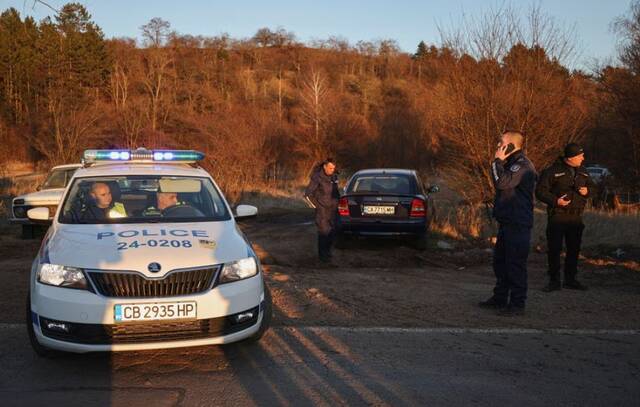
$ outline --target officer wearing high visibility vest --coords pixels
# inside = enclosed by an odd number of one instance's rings
[[[92,198],[90,203],[81,211],[79,218],[85,220],[96,220],[127,217],[127,213],[123,204],[119,202],[113,202],[112,192],[108,184],[101,182],[97,182],[92,185],[89,195]]]
[[[143,216],[161,216],[163,211],[167,208],[175,206],[179,206],[184,205],[184,202],[178,201],[177,193],[173,192],[162,192],[158,191],[156,195],[157,204],[154,206],[150,206],[146,208],[143,212]]]

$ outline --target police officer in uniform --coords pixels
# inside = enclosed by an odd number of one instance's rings
[[[496,277],[496,284],[491,298],[478,304],[483,308],[497,309],[500,315],[512,316],[523,315],[527,296],[527,269],[526,264],[530,247],[531,229],[533,225],[533,204],[535,185],[537,175],[534,166],[522,150],[524,143],[524,135],[517,131],[507,131],[502,134],[500,143],[491,168],[492,179],[496,190],[493,215],[500,225],[494,252],[493,267]]]
[[[152,205],[144,209],[142,213],[143,216],[162,216],[162,212],[166,209],[174,206],[178,206],[185,205],[185,203],[178,200],[178,195],[174,192],[164,192],[158,191],[156,194],[156,205]]]
[[[582,219],[582,213],[595,185],[583,165],[584,157],[583,149],[576,143],[570,143],[565,147],[563,156],[542,172],[539,184],[536,189],[536,197],[547,205],[548,219],[547,223],[548,265],[549,283],[543,290],[547,292],[559,290],[563,287],[569,289],[584,290],[588,288],[576,279],[578,260],[584,226]],[[564,284],[561,283],[560,272],[560,258],[563,245],[563,239],[566,244],[566,256],[564,266]]]
[[[338,203],[340,197],[339,193],[335,162],[332,158],[328,158],[314,168],[310,181],[305,191],[305,198],[312,203],[316,210],[316,223],[318,230],[318,252],[320,261],[326,263],[330,261],[331,255],[331,250],[335,234],[336,220]]]
[[[113,202],[113,198],[111,189],[107,183],[101,182],[96,182],[92,184],[89,194],[90,200],[87,205],[83,207],[78,211],[73,211],[73,215],[76,220],[81,221],[105,220],[106,219],[127,217],[127,214],[124,205],[119,202]]]

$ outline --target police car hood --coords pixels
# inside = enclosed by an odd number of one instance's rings
[[[250,248],[233,221],[160,224],[59,225],[47,242],[44,262],[87,269],[138,271],[148,276],[158,277],[172,270],[220,264],[248,257],[252,253]],[[150,263],[159,263],[162,271],[151,274],[149,270]]]

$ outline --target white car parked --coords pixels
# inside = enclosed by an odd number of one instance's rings
[[[12,200],[12,212],[8,222],[22,225],[22,234],[24,238],[32,238],[34,235],[34,227],[38,226],[27,217],[27,211],[34,207],[49,207],[50,221],[55,213],[66,187],[76,170],[81,167],[81,164],[67,164],[53,167],[50,171],[44,183],[38,189],[38,191],[18,196]]]
[[[271,316],[271,299],[264,281],[260,263],[249,242],[237,226],[235,219],[256,216],[257,207],[238,205],[234,214],[211,176],[194,163],[204,156],[196,151],[139,150],[86,150],[84,156],[84,166],[74,174],[32,266],[26,317],[32,346],[39,355],[48,355],[53,350],[74,352],[119,351],[224,344],[244,340],[258,340],[267,330]],[[37,207],[29,210],[27,215],[34,221],[47,221],[49,208]]]

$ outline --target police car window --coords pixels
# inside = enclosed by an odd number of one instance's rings
[[[65,181],[64,185],[65,187],[67,186],[76,170],[76,168],[72,168],[74,169],[66,170],[65,173]]]
[[[155,176],[123,176],[121,177],[96,177],[75,179],[65,199],[59,219],[61,223],[79,224],[128,223],[160,223],[214,221],[231,219],[219,192],[208,178]]]
[[[412,185],[407,176],[381,175],[379,176],[361,176],[352,181],[347,192],[350,193],[368,193],[401,194],[413,194]]]

